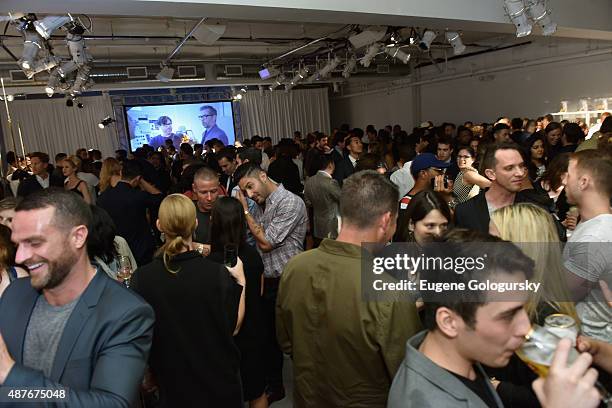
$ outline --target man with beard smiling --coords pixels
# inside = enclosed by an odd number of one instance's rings
[[[136,401],[151,345],[154,317],[152,308],[139,297],[112,279],[92,265],[86,249],[91,219],[90,209],[80,197],[62,189],[36,192],[18,205],[14,219],[12,239],[18,246],[16,262],[27,266],[32,276],[17,280],[6,290],[0,302],[0,385],[5,389],[65,389],[66,397],[63,402],[72,407],[128,407]]]

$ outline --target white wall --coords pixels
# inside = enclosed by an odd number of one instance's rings
[[[330,99],[332,125],[351,119],[351,124],[364,123],[360,118],[366,115],[367,120],[377,125],[398,121],[407,129],[425,120],[431,120],[437,123],[448,121],[458,123],[468,120],[477,122],[491,121],[502,115],[512,117],[521,116],[535,117],[559,111],[561,100],[571,100],[570,110],[577,107],[579,99],[590,98],[612,97],[612,82],[609,77],[612,70],[612,44],[555,40],[541,40],[533,44],[462,59],[440,65],[442,74],[433,67],[426,67],[420,70],[420,97],[413,101],[411,83],[409,79],[386,83],[385,89],[360,92],[365,87],[361,84],[350,84],[342,96]],[[410,113],[417,103],[421,113],[420,117],[413,118]],[[369,88],[381,88],[380,84],[374,84]],[[386,89],[392,89],[392,94],[386,95]],[[400,106],[409,108],[398,112]]]
[[[410,88],[400,90],[384,92],[337,100],[332,99],[330,105],[330,111],[332,127],[338,127],[342,124],[347,123],[352,127],[361,127],[363,130],[369,124],[373,124],[377,129],[389,124],[393,125],[397,124],[401,125],[403,129],[411,128],[414,121],[412,114],[412,96]]]

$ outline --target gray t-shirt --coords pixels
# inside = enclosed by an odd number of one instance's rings
[[[577,304],[577,311],[582,324],[582,332],[587,335],[608,342],[612,342],[612,310],[604,299],[603,294],[598,284],[598,280],[605,280],[609,286],[612,272],[612,214],[602,214],[578,225],[565,246],[563,255],[565,267],[574,274],[592,283],[593,287],[584,299]]]
[[[50,375],[59,343],[63,333],[66,324],[80,297],[65,305],[59,306],[53,306],[49,304],[43,295],[40,295],[37,300],[28,325],[24,345],[23,362],[25,366],[33,369],[42,371],[47,378]]]

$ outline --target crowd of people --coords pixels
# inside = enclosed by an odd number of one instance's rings
[[[132,406],[265,407],[287,397],[282,371],[286,357],[292,360],[293,404],[297,407],[413,407],[465,406],[488,407],[595,407],[610,397],[612,366],[612,295],[608,286],[612,272],[612,117],[605,113],[594,130],[547,115],[536,120],[502,117],[490,124],[423,123],[409,133],[396,126],[353,128],[345,124],[328,134],[317,132],[277,140],[256,136],[227,147],[216,137],[195,145],[183,143],[177,151],[172,139],[106,158],[96,149],[56,154],[52,165],[48,152],[33,152],[24,157],[7,152],[8,171],[0,186],[0,385],[5,389],[34,388],[64,390],[67,406],[91,407]],[[439,297],[424,291],[407,298],[365,299],[364,266],[373,252],[389,250],[389,243],[406,243],[426,254],[476,259],[488,247],[488,267],[457,273],[422,267],[410,280],[464,285],[474,279],[542,282],[542,289],[524,297],[493,301],[489,290],[475,290],[463,297]],[[534,325],[544,326],[547,317],[554,314],[569,315],[579,329],[579,337],[559,342],[545,378],[540,378],[516,355]],[[399,282],[402,277],[393,273],[384,279]]]

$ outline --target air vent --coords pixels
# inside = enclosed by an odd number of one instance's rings
[[[178,69],[178,76],[181,78],[193,78],[197,77],[197,73],[196,66],[179,66]]]
[[[228,76],[242,76],[243,74],[243,70],[242,65],[225,65],[225,74]]]
[[[126,68],[127,72],[127,75],[129,79],[146,79],[148,78],[148,74],[147,67],[128,67]]]
[[[11,81],[15,82],[18,81],[34,81],[34,78],[28,78],[24,72],[20,70],[9,70]]]
[[[390,72],[390,68],[388,64],[377,64],[377,73],[380,74],[387,74]]]

